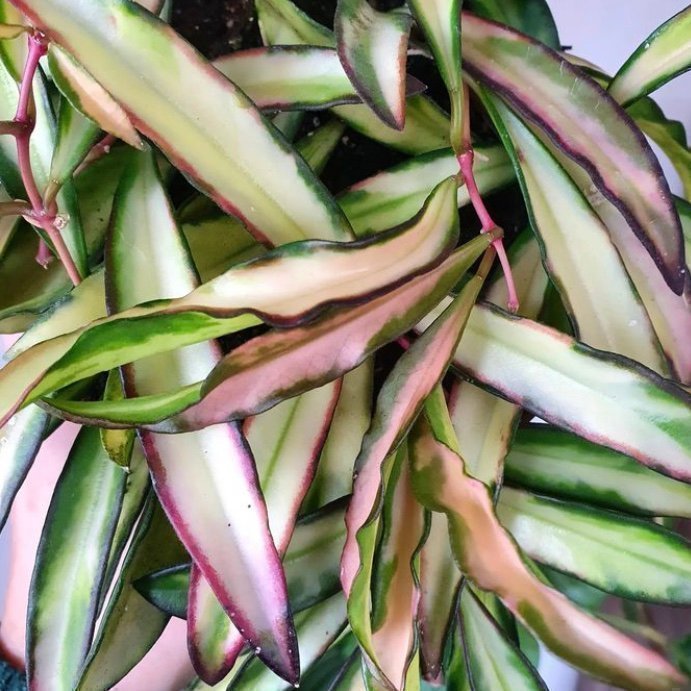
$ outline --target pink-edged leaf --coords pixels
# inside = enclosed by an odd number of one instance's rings
[[[353,494],[346,516],[348,534],[341,564],[341,579],[345,593],[350,594],[361,567],[359,532],[378,511],[381,502],[382,468],[385,461],[400,443],[414,421],[426,398],[445,374],[483,282],[484,276],[474,275],[461,292],[428,329],[399,359],[379,392],[374,416],[356,463],[357,476],[354,481]]]
[[[243,344],[223,359],[207,378],[201,391],[201,401],[180,414],[177,424],[190,428],[198,428],[229,419],[240,419],[270,408],[281,400],[303,392],[332,380],[356,367],[382,345],[396,338],[409,329],[416,315],[422,316],[445,295],[461,275],[484,250],[493,237],[481,236],[458,250],[439,267],[411,281],[406,285],[358,307],[340,311],[311,325],[284,331],[274,331]]]
[[[284,556],[292,535],[300,505],[311,483],[338,399],[341,387],[340,379],[284,402],[261,415],[246,421],[244,430],[254,456],[261,487],[268,510],[270,530],[279,555]],[[229,673],[245,644],[244,638],[231,622],[209,585],[194,566],[191,575],[188,606],[188,647],[197,673],[209,684],[216,684]]]
[[[462,458],[447,446],[436,439],[426,421],[421,417],[414,428],[411,449],[414,488],[420,501],[430,509],[446,514],[449,524],[449,537],[454,554],[463,573],[481,588],[495,592],[509,609],[517,616],[555,652],[571,663],[613,684],[649,691],[660,691],[680,688],[684,682],[683,676],[664,658],[623,635],[613,628],[579,609],[558,592],[543,584],[524,564],[519,550],[497,520],[490,491],[484,484],[465,474]]]
[[[630,455],[640,462],[672,477],[691,482],[691,395],[637,363],[621,356],[592,349],[559,332],[531,320],[512,317],[488,306],[479,305],[474,309],[453,363],[476,381],[541,418],[599,444]]]
[[[409,15],[398,11],[381,12],[371,6],[367,0],[339,0],[337,4],[334,26],[339,56],[345,70],[360,96],[385,123],[401,131],[405,123],[406,64],[408,39],[412,20]]]
[[[288,602],[285,575],[268,526],[268,516],[250,449],[238,422],[176,437],[142,432],[141,437],[156,492],[175,530],[238,629],[267,665],[290,682],[297,682],[299,671],[295,634]],[[141,301],[178,296],[194,288],[196,280],[191,260],[160,182],[152,155],[142,154],[125,171],[114,208],[106,256],[106,293],[110,309],[125,309]],[[183,385],[211,368],[221,355],[217,346],[210,342],[140,361],[123,369],[126,395],[130,396],[154,392],[174,380]],[[129,251],[135,241],[142,251],[136,253]],[[141,222],[146,219],[155,219],[154,223]]]
[[[464,65],[470,74],[487,84],[525,118],[536,124],[546,137],[587,171],[595,188],[619,209],[632,230],[651,255],[673,291],[680,295],[686,279],[679,221],[668,186],[659,163],[643,135],[623,109],[593,80],[558,54],[537,41],[503,26],[464,13],[463,22]]]

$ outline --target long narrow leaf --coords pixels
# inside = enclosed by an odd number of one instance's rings
[[[497,508],[497,515],[522,548],[530,557],[589,582],[598,588],[628,598],[675,604],[685,604],[691,602],[691,550],[688,543],[677,535],[651,523],[629,517],[622,517],[586,506],[535,496],[519,490],[503,488]]]
[[[84,428],[77,438],[54,492],[39,546],[30,592],[27,637],[27,673],[30,687],[37,690],[71,691],[75,687],[81,667],[88,653],[97,615],[103,576],[105,572],[112,538],[125,490],[126,472],[110,461],[101,445],[97,428]]]
[[[645,140],[626,114],[609,95],[577,68],[544,46],[507,28],[467,15],[463,22],[464,57],[466,69],[501,95],[514,108],[537,125],[554,144],[586,170],[596,188],[619,209],[638,238],[652,256],[671,288],[678,294],[682,292],[685,277],[679,221],[674,209],[669,189],[656,158]]]
[[[636,50],[620,69],[609,87],[610,94],[618,101],[625,105],[658,88],[677,75],[691,68],[691,46],[689,40],[691,29],[691,7],[687,7],[656,29]]]
[[[334,26],[340,60],[347,74],[360,96],[387,125],[399,130],[403,128],[405,119],[406,63],[408,39],[412,20],[408,14],[394,11],[380,12],[364,0],[338,0]]]
[[[538,493],[583,502],[630,513],[654,516],[677,516],[691,518],[691,486],[654,472],[625,455],[587,441],[566,432],[542,425],[536,425],[520,430],[507,458],[506,477],[508,482]]]
[[[420,419],[415,427],[412,448],[413,480],[416,496],[430,509],[445,513],[449,521],[449,534],[452,548],[462,571],[481,588],[497,593],[508,608],[521,619],[554,651],[568,661],[612,683],[638,689],[675,689],[683,683],[683,678],[666,660],[577,608],[556,591],[542,584],[524,564],[517,548],[495,517],[488,487],[464,473],[462,459],[447,446],[435,439],[427,423]]]
[[[314,237],[345,239],[350,230],[334,201],[304,163],[256,110],[249,99],[216,71],[167,25],[134,4],[110,0],[94,5],[88,0],[23,0],[16,5],[64,49],[70,52],[101,85],[121,104],[142,133],[152,138],[181,170],[185,171],[226,210],[237,215],[262,238],[276,245],[299,238]],[[272,184],[277,175],[284,183],[279,186]],[[112,69],[116,55],[118,70]]]

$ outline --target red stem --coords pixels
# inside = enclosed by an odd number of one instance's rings
[[[31,160],[30,141],[36,121],[30,111],[33,81],[40,59],[47,51],[47,40],[42,34],[36,32],[28,36],[28,53],[21,81],[19,99],[14,121],[22,126],[15,135],[16,139],[19,170],[32,208],[30,214],[26,216],[27,220],[40,227],[44,230],[54,246],[56,252],[73,284],[78,285],[81,281],[81,277],[56,223],[56,216],[54,204],[48,210],[43,201],[32,171]],[[40,247],[38,257],[45,261],[45,250]]]
[[[475,211],[481,223],[481,232],[485,233],[497,227],[486,207],[477,186],[473,171],[474,153],[471,140],[469,110],[469,97],[468,88],[464,84],[464,92],[463,105],[464,111],[462,121],[461,151],[456,154],[462,176],[467,188],[469,197]],[[492,241],[492,246],[496,252],[503,270],[506,280],[508,293],[507,308],[512,312],[518,312],[519,302],[511,268],[505,249],[502,237]]]

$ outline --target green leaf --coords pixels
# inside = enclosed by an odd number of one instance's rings
[[[489,612],[476,597],[470,587],[465,587],[460,602],[460,619],[468,673],[474,691],[545,691],[546,687],[531,664],[505,634]]]
[[[656,103],[651,98],[642,98],[627,108],[627,112],[633,117],[640,128],[647,135],[660,147],[673,165],[683,185],[685,196],[691,198],[691,151],[688,146],[685,129],[681,122],[668,119]]]
[[[258,108],[270,110],[315,109],[346,103],[360,103],[360,97],[347,76],[334,48],[296,45],[280,45],[234,52],[213,61],[212,65],[247,94]]]
[[[538,40],[555,50],[559,50],[561,46],[554,18],[546,0],[466,0],[466,8],[477,15],[509,26]]]
[[[259,416],[245,421],[244,430],[255,460],[260,485],[267,507],[270,531],[278,553],[282,557],[288,547],[300,506],[313,478],[318,460],[340,392],[340,380],[283,402]],[[195,668],[200,677],[210,684],[215,684],[227,675],[245,644],[245,639],[231,623],[211,589],[194,565],[191,578],[188,612],[188,645]]]
[[[624,216],[631,229],[653,258],[671,289],[680,295],[684,286],[685,278],[679,221],[673,206],[669,189],[659,164],[652,151],[626,114],[610,96],[580,70],[541,44],[510,29],[467,15],[463,21],[464,65],[471,74],[487,84],[525,118],[536,124],[540,132],[587,173],[595,190],[603,194]]]
[[[20,24],[8,24],[2,23],[0,26],[0,39],[4,40],[17,38],[27,31],[28,31],[27,27]]]
[[[493,239],[485,235],[463,246],[439,267],[399,288],[362,306],[340,311],[311,325],[294,329],[289,332],[275,331],[253,339],[226,356],[205,380],[201,393],[201,401],[180,414],[181,424],[192,428],[231,418],[241,418],[269,408],[279,401],[323,384],[356,367],[382,345],[398,337],[415,323],[415,318],[427,312],[453,285],[468,266]],[[336,346],[348,342],[348,350]],[[249,389],[246,383],[250,378],[253,383]]]
[[[412,20],[408,14],[398,11],[380,12],[364,0],[339,0],[336,7],[334,28],[340,60],[353,85],[362,99],[377,115],[383,122],[397,130],[402,130],[405,122],[406,67],[408,40]]]
[[[125,490],[126,472],[112,464],[103,451],[97,428],[85,428],[78,435],[54,491],[39,545],[29,597],[27,633],[27,674],[31,687],[37,689],[73,689],[90,646],[95,625],[110,545]]]
[[[451,104],[451,116],[450,137],[452,147],[456,153],[461,153],[463,124],[463,100],[464,96],[461,72],[461,12],[462,0],[410,0],[410,6],[433,54],[436,65],[448,90]]]
[[[9,74],[16,83],[20,81],[26,57],[27,45],[25,41],[19,40],[6,41],[0,41],[0,61]],[[0,0],[0,22],[11,25],[23,25],[25,21],[20,11],[15,8],[8,0]]]
[[[399,660],[397,664],[391,663],[391,656],[405,652],[409,657],[415,652],[411,645],[394,645],[384,640],[377,646],[375,621],[370,622],[370,608],[376,617],[378,604],[370,590],[378,525],[382,511],[386,511],[387,487],[399,477],[407,478],[406,474],[396,468],[408,461],[404,446],[395,455],[395,451],[407,433],[423,405],[426,398],[444,375],[484,280],[484,275],[475,274],[466,284],[459,295],[426,332],[402,355],[387,378],[378,396],[374,416],[356,463],[357,474],[353,486],[353,495],[346,515],[347,537],[341,563],[341,580],[348,599],[348,613],[351,627],[366,655],[370,672],[386,684],[399,688],[406,669]],[[399,607],[407,611],[405,604]]]
[[[501,492],[496,514],[525,552],[531,557],[550,566],[580,578],[600,589],[628,598],[674,604],[688,604],[691,600],[691,550],[689,544],[679,536],[652,523],[595,509],[591,507],[533,495],[514,489],[504,488]]]
[[[49,185],[46,196],[51,199],[72,175],[96,142],[101,129],[92,121],[82,115],[65,99],[61,99],[59,108],[55,149],[52,156],[49,175]]]
[[[622,354],[633,359],[662,374],[667,374],[667,367],[646,311],[632,285],[619,255],[609,237],[607,229],[567,174],[528,128],[498,99],[487,96],[485,102],[491,103],[495,124],[502,128],[515,165],[533,227],[540,241],[545,267],[558,290],[574,325],[575,334],[579,340],[593,347]]]
[[[122,467],[128,467],[132,456],[132,451],[135,438],[135,431],[131,429],[125,430],[100,429],[100,433],[101,443],[104,450],[111,461]],[[104,400],[123,400],[125,397],[118,370],[111,370],[108,375],[104,395]]]
[[[131,585],[144,575],[180,563],[186,555],[155,498],[149,494],[148,500],[129,544],[113,590],[109,596],[96,636],[76,687],[77,691],[108,691],[140,661],[163,632],[169,617],[145,600]],[[117,470],[113,464],[108,465]]]
[[[0,383],[5,378],[8,404],[12,395],[22,397],[21,389],[27,385],[32,388],[31,397],[47,393],[51,386],[61,388],[73,377],[80,378],[151,354],[164,352],[255,325],[260,321],[248,312],[258,313],[269,323],[286,324],[308,320],[333,302],[351,301],[374,294],[436,264],[455,243],[458,231],[454,201],[455,183],[449,179],[437,187],[420,215],[404,226],[373,238],[353,243],[308,242],[275,250],[269,257],[238,267],[190,292],[184,297],[124,311],[40,347],[41,359],[34,358],[37,352],[23,354],[26,368],[18,360],[0,374]],[[125,407],[125,413],[134,411],[131,403],[107,402],[113,411]],[[34,387],[30,382],[42,373],[41,383]],[[48,374],[46,364],[50,359],[52,365]],[[9,394],[10,385],[16,393]]]
[[[345,600],[341,593],[337,593],[326,600],[297,615],[295,620],[299,644],[300,669],[303,674],[313,663],[318,662],[332,643],[338,638],[346,623]],[[228,687],[229,691],[284,691],[286,684],[255,659],[250,661],[233,679]]]
[[[499,523],[494,513],[491,495],[485,485],[465,474],[462,459],[440,440],[436,439],[424,418],[419,418],[412,433],[411,454],[414,490],[419,500],[428,508],[445,514],[449,522],[449,537],[455,557],[462,572],[481,589],[495,592],[509,610],[522,620],[552,650],[569,662],[609,682],[638,689],[673,689],[683,683],[683,679],[667,661],[572,605],[565,597],[545,585],[526,567],[515,544]]]
[[[174,437],[141,432],[141,437],[156,492],[180,538],[225,609],[248,641],[258,649],[262,660],[290,682],[296,682],[298,672],[292,619],[288,606],[285,579],[269,529],[267,511],[259,486],[253,457],[238,425],[226,425],[196,433]],[[106,290],[109,307],[124,310],[139,302],[185,294],[196,287],[196,277],[189,254],[159,180],[153,156],[145,153],[135,158],[121,181],[111,222],[111,233],[106,249]],[[172,382],[183,386],[212,367],[221,354],[215,343],[203,343],[190,348],[138,362],[122,369],[126,395],[154,393]],[[141,250],[137,253],[129,252],[134,242]],[[221,542],[226,546],[221,552],[213,547]]]
[[[335,106],[331,110],[335,115],[343,120],[348,126],[375,141],[405,153],[416,155],[448,147],[450,125],[447,115],[433,101],[423,96],[417,95],[407,99],[405,111],[406,115],[405,124],[402,130],[395,130],[383,123],[371,110],[368,106],[362,104]]]
[[[641,515],[691,517],[691,486],[654,472],[627,456],[579,438],[569,433],[542,425],[535,425],[519,431],[506,461],[506,478],[509,483],[540,493]]]
[[[691,68],[691,46],[688,39],[691,28],[691,7],[687,7],[656,29],[634,52],[620,69],[609,87],[610,94],[622,104],[628,104],[658,88],[676,76]]]
[[[69,52],[123,107],[144,134],[156,142],[173,163],[185,171],[225,210],[238,216],[262,239],[276,245],[306,237],[346,239],[350,228],[335,202],[305,164],[254,107],[249,99],[229,81],[225,80],[167,25],[134,4],[113,0],[106,0],[96,6],[88,0],[22,0],[19,7],[65,50]],[[277,175],[283,181],[280,187],[274,184]],[[269,168],[257,162],[271,160]]]
[[[419,211],[433,187],[450,176],[456,176],[459,171],[458,163],[451,149],[442,149],[422,154],[355,184],[339,195],[338,202],[348,218],[356,235],[360,237],[400,224]],[[475,148],[474,171],[479,192],[485,196],[509,183],[515,178],[512,166],[502,146]],[[458,187],[457,202],[459,207],[467,205],[470,201],[466,185]]]
[[[332,501],[349,494],[352,488],[352,478],[354,465],[371,418],[374,358],[370,358],[357,368],[345,374],[342,380],[341,391],[321,453],[314,478],[301,508],[301,513],[305,514],[314,511]]]
[[[316,174],[320,174],[326,165],[331,155],[341,140],[346,128],[344,124],[337,120],[333,119],[309,133],[295,144],[296,149],[307,162]]]
[[[453,363],[478,382],[547,421],[614,450],[629,454],[640,462],[673,477],[691,480],[691,397],[681,389],[634,362],[623,357],[591,349],[558,332],[527,319],[518,319],[483,305],[474,309]]]
[[[318,46],[335,47],[335,41],[331,31],[313,20],[289,0],[256,0],[255,4],[259,22],[260,33],[265,44],[270,45],[304,44]]]

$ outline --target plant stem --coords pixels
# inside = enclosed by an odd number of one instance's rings
[[[0,202],[0,217],[11,216],[23,216],[31,213],[32,210],[30,204],[24,200],[12,200],[8,201]]]
[[[460,138],[461,144],[460,150],[455,151],[462,178],[466,185],[471,203],[481,223],[481,232],[486,233],[497,227],[486,207],[477,186],[473,171],[474,153],[471,140],[469,110],[469,96],[467,86],[464,85],[463,110],[463,116],[461,120],[462,133]],[[508,294],[507,308],[512,312],[517,312],[519,304],[511,267],[505,249],[502,237],[493,241],[492,246],[496,252],[503,270],[507,284]],[[452,134],[452,141],[457,140]]]
[[[32,86],[40,58],[47,52],[47,40],[40,32],[33,32],[28,38],[29,49],[20,86],[19,100],[14,120],[18,130],[13,133],[16,139],[19,171],[31,205],[31,211],[24,216],[28,221],[44,230],[51,242],[71,281],[77,286],[81,281],[81,277],[61,234],[56,221],[56,210],[53,204],[49,208],[45,206],[32,171],[30,143],[35,124],[34,116],[30,111],[32,100]],[[45,249],[40,246],[37,258],[44,265],[46,257]]]

